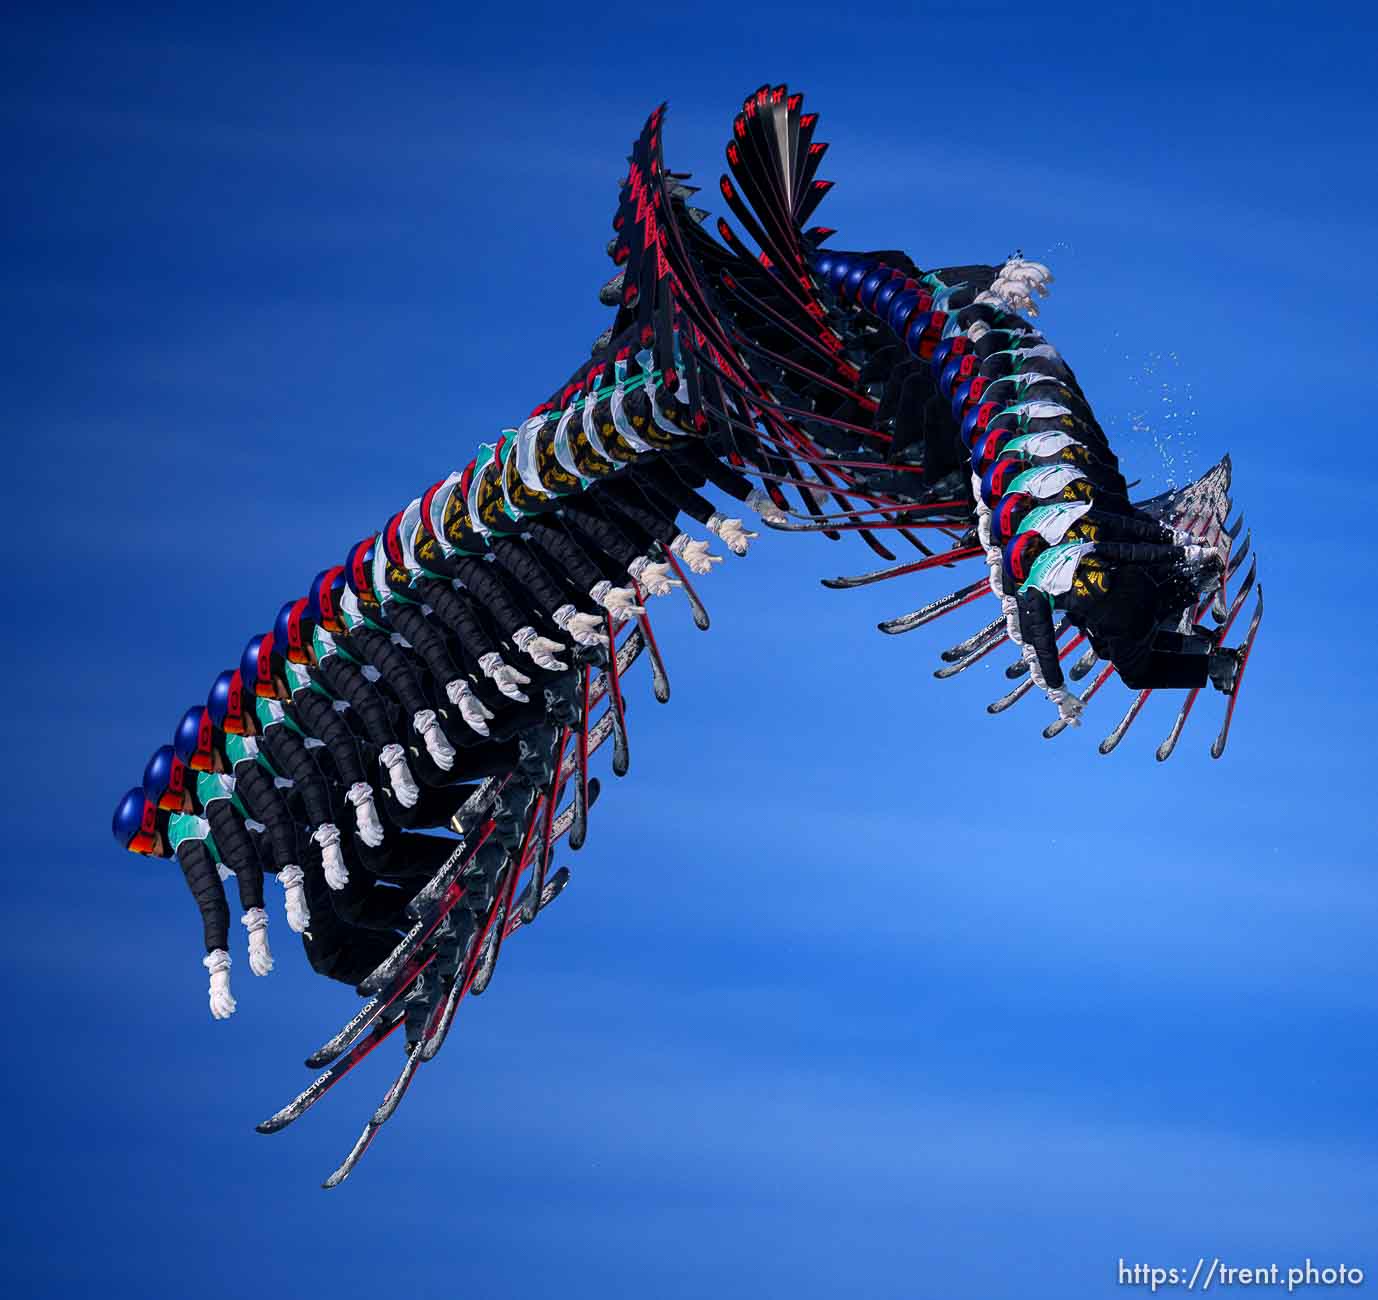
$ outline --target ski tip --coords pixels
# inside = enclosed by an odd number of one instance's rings
[[[653,689],[654,697],[658,703],[665,704],[669,702],[670,698],[670,688],[668,683],[655,682]]]
[[[828,578],[820,579],[821,585],[827,589],[836,590],[847,589],[848,585],[845,580],[839,576],[838,578]]]
[[[696,609],[693,614],[693,621],[698,629],[705,632],[709,630],[711,625],[711,621],[706,611],[701,611]]]
[[[322,1069],[335,1060],[339,1053],[326,1047],[309,1055],[304,1062],[306,1068],[314,1070]]]
[[[290,1117],[281,1111],[256,1125],[255,1131],[264,1135],[270,1135],[282,1131],[290,1122]]]
[[[1165,762],[1171,755],[1173,751],[1173,747],[1166,742],[1160,744],[1155,752],[1155,759],[1159,762]]]

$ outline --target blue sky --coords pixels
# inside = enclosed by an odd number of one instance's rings
[[[418,1294],[1033,1298],[1114,1295],[1116,1261],[1378,1265],[1378,976],[1370,664],[1374,551],[1358,484],[1373,343],[1375,20],[1357,5],[1030,6],[702,6],[620,12],[541,6],[238,7],[216,19],[186,8],[36,6],[11,22],[2,102],[13,178],[4,262],[8,518],[31,558],[10,576],[4,769],[9,840],[0,960],[11,1005],[0,1092],[10,1124],[2,1185],[6,1269],[22,1295]],[[316,1191],[386,1086],[389,1051],[281,1138],[251,1130],[309,1078],[297,1061],[348,1013],[351,995],[310,975],[273,902],[278,971],[254,981],[236,953],[237,1017],[208,1019],[195,911],[174,871],[118,853],[108,836],[109,809],[186,706],[321,565],[542,398],[582,357],[607,318],[596,299],[621,161],[646,112],[668,98],[667,154],[713,187],[735,105],[763,80],[788,80],[821,112],[835,190],[819,213],[846,247],[901,246],[926,265],[1000,259],[1017,246],[1058,274],[1044,318],[1131,469],[1154,489],[1231,451],[1270,606],[1226,760],[1207,757],[1219,701],[1204,701],[1171,764],[1152,761],[1171,709],[1150,709],[1111,759],[1094,752],[1125,696],[1108,688],[1082,732],[1043,742],[1038,705],[988,719],[1001,662],[935,683],[934,657],[979,618],[889,640],[873,624],[940,594],[938,578],[837,594],[815,579],[872,567],[864,547],[773,536],[701,584],[715,627],[701,639],[681,602],[655,608],[675,693],[668,709],[633,691],[631,778],[608,785],[569,891],[518,943],[345,1190]]]

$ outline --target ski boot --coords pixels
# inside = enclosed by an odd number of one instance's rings
[[[1225,696],[1233,695],[1242,661],[1242,651],[1237,648],[1222,648],[1211,651],[1208,661],[1208,674],[1212,685]]]

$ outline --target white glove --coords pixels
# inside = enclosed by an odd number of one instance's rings
[[[548,671],[564,671],[569,666],[554,656],[565,648],[562,644],[538,635],[533,627],[527,626],[518,630],[513,637],[514,644],[531,658],[540,667]]]
[[[417,712],[413,718],[413,725],[422,738],[429,755],[440,769],[447,771],[452,768],[455,758],[455,751],[440,725],[435,710],[426,709]]]
[[[419,797],[420,792],[406,763],[405,752],[400,744],[394,742],[384,747],[379,756],[379,761],[388,772],[390,785],[399,803],[405,808],[414,807]],[[360,833],[366,844],[371,842],[364,836],[361,817]],[[380,825],[378,836],[380,844],[383,837]],[[370,809],[373,808],[370,791]]]
[[[349,875],[340,848],[340,832],[335,825],[327,823],[319,826],[312,837],[322,850],[323,871],[328,887],[333,890],[340,890],[349,882]]]
[[[266,911],[262,907],[251,909],[240,918],[248,933],[250,969],[255,976],[265,976],[272,970],[274,965],[268,941],[267,933],[268,919]]]
[[[479,667],[488,678],[492,680],[502,694],[507,697],[522,703],[528,702],[528,697],[519,687],[530,683],[530,678],[505,663],[497,652],[490,652],[479,659]]]
[[[771,499],[767,493],[760,489],[752,489],[743,503],[749,508],[756,512],[761,518],[772,523],[787,523],[787,516]]]
[[[279,872],[277,878],[285,893],[285,909],[289,928],[295,933],[304,933],[310,925],[310,913],[305,897],[303,884],[304,872],[299,865],[288,865]]]
[[[636,603],[635,593],[629,588],[609,586],[600,603],[613,615],[614,623],[619,623],[628,619],[645,613],[644,607]]]
[[[490,734],[487,723],[494,715],[475,694],[467,681],[457,678],[446,684],[446,692],[451,704],[458,709],[464,722],[479,735],[486,737]],[[520,699],[525,700],[526,696],[518,694]]]
[[[1069,726],[1076,727],[1081,726],[1081,715],[1084,705],[1075,695],[1061,687],[1048,692],[1049,697],[1057,706],[1060,719]]]
[[[710,573],[713,564],[723,562],[721,556],[710,554],[708,549],[709,543],[692,539],[687,534],[679,533],[671,544],[671,550],[683,560],[694,574],[703,575]]]
[[[707,521],[705,526],[715,533],[734,554],[740,557],[747,555],[749,541],[758,537],[758,533],[744,529],[740,519],[726,518],[716,512]]]
[[[220,1020],[228,1019],[236,1010],[236,1003],[231,993],[229,971],[231,960],[229,953],[222,949],[216,949],[202,958],[202,964],[210,974],[209,989],[209,1004],[211,1013],[214,1018]]]
[[[378,817],[374,803],[372,787],[363,781],[352,785],[346,793],[346,798],[356,810],[356,827],[362,841],[370,847],[376,847],[381,844],[384,838],[384,829]],[[399,792],[398,797],[400,802],[402,796]]]
[[[636,557],[628,568],[629,575],[640,584],[650,594],[656,596],[665,596],[670,594],[673,588],[682,586],[680,580],[669,578],[670,568],[669,563],[653,562],[646,556]]]
[[[571,638],[577,644],[585,647],[601,645],[606,647],[609,643],[602,629],[606,626],[604,620],[595,615],[577,612],[573,605],[566,605],[557,610],[552,618]]]

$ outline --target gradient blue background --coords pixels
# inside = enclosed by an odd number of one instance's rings
[[[1378,976],[1372,744],[1373,540],[1365,487],[1374,332],[1374,18],[1360,5],[1034,6],[659,6],[238,6],[217,20],[180,8],[31,6],[8,26],[4,84],[10,219],[4,242],[8,567],[5,718],[3,1270],[21,1296],[867,1296],[993,1299],[1116,1295],[1116,1261],[1359,1264],[1378,1277]],[[666,710],[634,685],[632,779],[609,787],[560,905],[509,949],[490,996],[464,1009],[452,1040],[344,1191],[317,1192],[396,1067],[389,1049],[283,1137],[251,1130],[309,1078],[298,1062],[352,1007],[349,992],[311,976],[272,899],[278,971],[254,981],[237,945],[235,1019],[209,1020],[195,912],[175,869],[119,854],[107,834],[110,808],[188,703],[316,569],[540,399],[577,364],[608,315],[596,302],[622,156],[649,109],[669,98],[668,158],[713,185],[736,104],[763,79],[788,79],[821,112],[835,191],[819,214],[850,247],[900,245],[929,266],[1028,253],[1059,276],[1044,317],[1133,471],[1154,488],[1232,453],[1270,604],[1227,760],[1206,756],[1220,700],[1204,700],[1173,762],[1152,761],[1171,707],[1152,708],[1112,759],[1094,753],[1126,695],[1108,688],[1084,731],[1044,743],[1039,704],[991,720],[1001,663],[936,684],[934,655],[979,619],[889,640],[873,624],[940,593],[941,577],[833,594],[816,578],[871,567],[864,547],[771,536],[701,584],[715,627],[701,639],[678,600],[655,607],[675,694]]]

